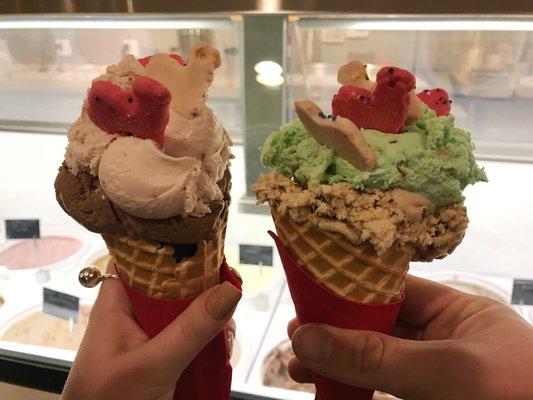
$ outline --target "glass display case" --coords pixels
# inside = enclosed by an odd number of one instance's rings
[[[238,141],[242,138],[243,107],[241,94],[242,86],[242,53],[239,48],[242,38],[242,18],[194,18],[177,20],[125,18],[118,20],[103,17],[89,21],[83,19],[71,20],[58,19],[48,20],[22,19],[2,22],[0,29],[0,84],[2,88],[0,100],[0,125],[3,129],[57,132],[64,132],[66,126],[78,117],[81,104],[92,79],[102,73],[107,66],[115,63],[127,54],[132,54],[137,57],[162,52],[188,54],[193,44],[201,40],[211,43],[221,51],[222,64],[217,73],[217,85],[210,91],[210,105],[219,114],[225,116],[225,126]]]
[[[362,60],[367,64],[371,80],[381,65],[396,65],[414,72],[419,87],[442,87],[447,89],[454,103],[454,112],[459,126],[465,127],[471,131],[476,142],[478,157],[520,160],[531,160],[533,156],[533,141],[528,125],[522,123],[530,118],[529,111],[533,106],[533,34],[530,23],[522,20],[512,21],[500,21],[479,19],[465,20],[433,20],[396,18],[394,22],[372,17],[360,21],[349,18],[324,18],[292,18],[288,28],[289,45],[287,50],[288,94],[287,111],[291,117],[295,115],[290,104],[297,98],[311,98],[326,109],[338,85],[336,78],[338,66],[352,59]]]
[[[469,292],[493,298],[512,307],[525,318],[533,321],[533,308],[524,304],[511,304],[516,279],[533,280],[532,260],[533,190],[530,184],[533,168],[533,18],[526,16],[473,16],[420,14],[416,16],[315,14],[293,12],[265,15],[227,11],[211,15],[131,14],[1,17],[0,24],[0,184],[3,188],[0,198],[0,381],[58,393],[73,360],[97,291],[83,288],[77,282],[78,271],[86,265],[104,266],[109,258],[103,240],[79,226],[58,207],[52,185],[64,155],[67,126],[77,118],[90,81],[126,54],[142,56],[162,51],[185,54],[198,39],[210,42],[221,51],[222,63],[210,92],[208,103],[216,111],[235,142],[231,170],[233,177],[232,200],[225,250],[228,262],[238,270],[245,281],[244,297],[235,314],[237,335],[232,362],[234,368],[233,399],[313,399],[312,387],[295,385],[286,374],[290,349],[286,341],[286,323],[295,315],[278,256],[266,231],[274,228],[266,207],[255,206],[250,187],[262,170],[257,149],[272,130],[294,118],[293,101],[310,98],[326,110],[337,87],[337,67],[352,58],[367,62],[371,76],[385,63],[413,70],[420,87],[445,87],[449,90],[458,124],[470,130],[477,144],[476,154],[490,181],[465,192],[471,225],[463,243],[451,257],[430,264],[414,263],[410,272]],[[39,219],[40,239],[7,239],[3,220]],[[42,307],[47,291],[77,299],[76,312],[59,316]],[[14,388],[0,384],[0,398]],[[31,398],[49,398],[53,395],[32,392]],[[259,252],[267,258],[253,257]]]

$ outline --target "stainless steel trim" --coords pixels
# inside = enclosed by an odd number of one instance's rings
[[[79,14],[74,15],[56,14],[22,15],[2,15],[0,12],[0,29],[121,29],[231,29],[234,25],[230,16],[210,15],[203,14],[171,16],[128,14],[119,16],[112,14],[98,14],[88,16]]]
[[[0,120],[0,133],[5,132],[16,132],[36,134],[39,133],[65,135],[67,131],[69,124],[59,123],[55,123],[40,121],[26,121],[4,120]]]
[[[407,14],[533,14],[533,7],[530,0],[514,0],[510,1],[494,0],[475,1],[455,0],[448,0],[439,2],[422,0],[273,0],[169,0],[0,0],[0,14],[81,13],[200,13],[204,12],[223,13],[302,13],[307,14],[318,13]]]
[[[460,16],[454,15],[426,15],[422,16],[410,15],[375,15],[371,16],[365,15],[349,15],[341,17],[337,16],[316,17],[304,16],[299,18],[295,21],[299,28],[308,28],[317,29],[324,28],[347,29],[390,30],[441,30],[446,31],[459,30],[494,30],[511,31],[515,30],[524,31],[533,31],[533,15],[479,15]]]

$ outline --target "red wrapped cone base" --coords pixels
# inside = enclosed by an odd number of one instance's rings
[[[275,233],[269,231],[277,246],[287,279],[288,285],[298,318],[302,324],[313,323],[323,323],[345,329],[367,330],[390,334],[393,328],[402,303],[404,299],[388,304],[367,304],[347,300],[337,295],[315,280],[300,266],[281,242]],[[317,374],[313,374],[316,390],[316,400],[372,400],[373,390],[358,388],[333,381]]]
[[[189,365],[183,373],[177,383],[174,395],[174,400],[228,400],[230,395],[232,368],[229,362],[230,358],[227,347],[226,331],[223,331],[210,342]],[[168,299],[155,299],[147,296],[137,290],[122,282],[125,288],[131,303],[135,319],[150,338],[154,337],[166,327],[192,303],[196,297],[176,300]],[[224,260],[220,268],[221,282],[228,281],[240,290],[241,284],[239,279]]]

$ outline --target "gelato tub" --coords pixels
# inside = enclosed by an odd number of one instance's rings
[[[431,275],[428,277],[437,282],[469,294],[480,296],[492,299],[504,304],[509,305],[510,303],[510,293],[507,292],[502,288],[475,275],[458,272],[446,273]]]
[[[72,256],[81,250],[83,245],[81,241],[73,237],[63,236],[46,236],[36,239],[31,239],[8,241],[4,247],[0,252],[0,264],[10,269],[16,270],[38,268],[50,265],[66,259]]]
[[[263,384],[267,386],[280,388],[288,390],[307,392],[314,393],[315,389],[313,384],[303,384],[296,382],[289,376],[288,369],[288,363],[290,359],[294,355],[289,341],[288,340],[281,343],[269,352],[263,362],[262,374]]]
[[[271,289],[281,278],[280,270],[276,265],[272,266],[241,263],[240,261],[239,248],[236,246],[225,246],[225,255],[229,265],[239,273],[245,283],[243,286],[243,294],[246,296],[255,296]]]
[[[102,249],[94,253],[89,257],[88,257],[86,261],[82,267],[85,267],[91,265],[91,266],[95,266],[101,271],[106,271],[107,265],[110,261],[111,257],[108,252],[107,249]]]
[[[0,244],[0,269],[6,272],[7,276],[23,273],[34,273],[38,282],[47,282],[50,278],[50,273],[56,273],[61,270],[69,268],[73,268],[77,266],[77,262],[88,246],[88,242],[82,235],[78,235],[73,232],[63,230],[47,229],[40,238],[34,239],[23,239],[7,240]]]
[[[3,331],[0,340],[45,347],[76,351],[81,343],[88,322],[90,311],[90,307],[83,304],[80,308],[78,322],[69,321],[43,313],[39,308],[33,308],[19,315],[12,320]]]

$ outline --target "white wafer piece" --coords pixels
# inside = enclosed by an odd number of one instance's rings
[[[342,85],[351,85],[368,90],[369,91],[373,91],[376,82],[370,80],[366,71],[367,65],[357,60],[353,60],[341,66],[338,71],[337,77],[337,81]]]
[[[198,42],[191,50],[190,57],[186,66],[182,66],[179,62],[172,58],[167,54],[160,53],[153,55],[145,69],[145,75],[158,81],[164,85],[170,91],[172,96],[170,106],[185,117],[192,117],[205,102],[207,98],[207,92],[213,80],[213,75],[214,69],[218,68],[221,63],[219,51],[203,42]]]
[[[320,108],[316,104],[311,101],[295,101],[295,108],[301,122],[309,132],[319,143],[328,147],[335,151],[338,155],[359,169],[364,170],[370,170],[374,168],[376,161],[374,152],[366,142],[359,129],[355,124],[348,119],[337,116],[327,118]]]

